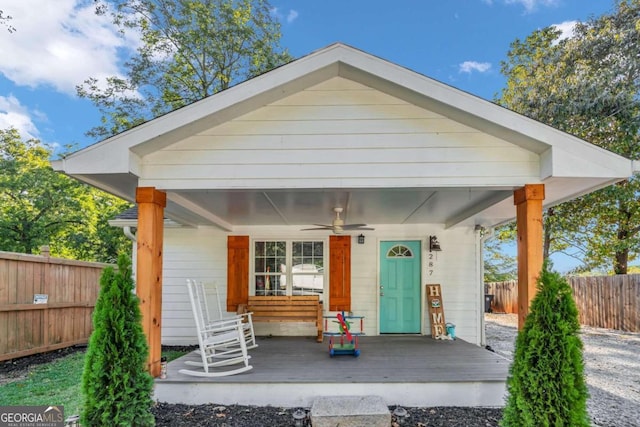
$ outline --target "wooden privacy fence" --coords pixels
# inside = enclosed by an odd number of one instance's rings
[[[0,251],[0,361],[66,347],[87,342],[92,330],[92,314],[98,294],[100,276],[107,264],[50,258],[47,251],[40,256],[4,252]]]
[[[574,297],[579,313],[579,321],[583,325],[635,332],[640,332],[640,274],[632,275],[599,276],[589,277],[566,277],[573,290]],[[517,313],[517,281],[485,283],[485,294],[494,295],[492,310],[499,313]]]

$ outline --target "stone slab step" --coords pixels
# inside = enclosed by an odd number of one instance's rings
[[[323,396],[315,399],[311,407],[310,415],[312,427],[389,427],[391,424],[391,415],[387,406],[382,397],[376,396]]]

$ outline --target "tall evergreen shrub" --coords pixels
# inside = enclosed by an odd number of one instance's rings
[[[148,353],[148,347],[141,323],[141,314],[137,298],[133,292],[133,281],[131,275],[131,263],[126,255],[121,254],[118,259],[118,270],[109,267],[104,270],[100,280],[100,291],[94,311],[93,320],[94,330],[89,340],[82,380],[82,389],[84,396],[81,424],[85,426],[155,426],[155,418],[151,412],[152,402],[153,379],[146,369],[146,360]]]
[[[579,427],[590,425],[586,405],[588,393],[584,377],[584,366],[582,354],[583,347],[579,334],[578,312],[572,294],[572,290],[567,281],[557,273],[550,271],[546,262],[537,284],[539,290],[533,300],[523,328],[517,336],[514,358],[507,383],[508,396],[501,423],[505,427],[534,427],[555,426]]]

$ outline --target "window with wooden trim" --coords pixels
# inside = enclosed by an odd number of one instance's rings
[[[253,247],[253,294],[260,296],[291,295],[322,295],[324,290],[325,274],[324,241],[278,240],[255,240]]]

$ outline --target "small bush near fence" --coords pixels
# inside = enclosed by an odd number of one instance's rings
[[[0,338],[0,361],[86,343],[92,331],[92,314],[98,294],[100,274],[107,264],[51,258],[46,252],[41,255],[28,255],[0,251]]]
[[[579,321],[583,325],[634,332],[640,332],[640,274],[632,275],[601,276],[587,277],[568,277],[567,279],[573,291],[574,297],[579,313]],[[517,281],[485,283],[485,293],[493,296],[492,311],[498,313],[517,313]]]

